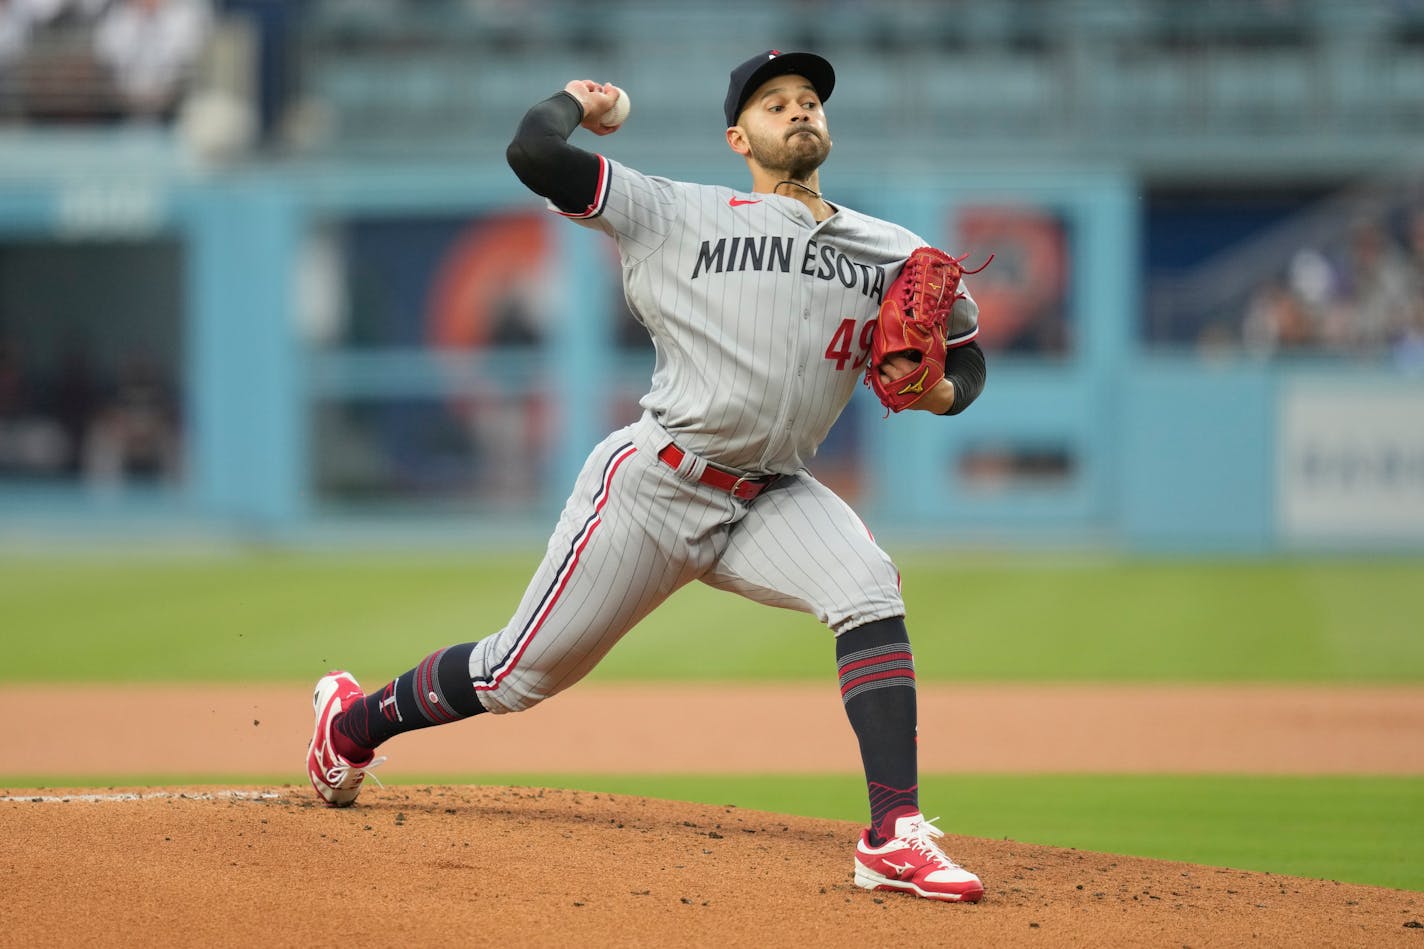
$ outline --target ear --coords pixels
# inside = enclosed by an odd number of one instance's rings
[[[732,150],[737,153],[744,156],[749,155],[750,147],[745,133],[740,126],[731,126],[726,131],[726,139],[727,143]]]

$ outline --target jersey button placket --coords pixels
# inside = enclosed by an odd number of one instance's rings
[[[806,356],[803,354],[801,361],[797,369],[797,377],[804,377],[806,365]],[[809,306],[804,306],[802,315],[803,321],[809,321],[811,311]]]

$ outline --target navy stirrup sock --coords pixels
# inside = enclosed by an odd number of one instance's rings
[[[439,650],[426,657],[417,667],[399,676],[379,691],[367,694],[363,700],[344,710],[332,723],[333,742],[336,752],[356,764],[369,758],[376,747],[397,734],[460,720],[486,711],[475,693],[469,672],[469,657],[476,644],[466,643]]]
[[[913,656],[903,618],[876,621],[839,634],[836,641],[837,661],[843,702],[860,746],[867,783],[871,813],[871,844],[877,846],[893,836],[896,819],[919,812],[916,739],[917,711]]]

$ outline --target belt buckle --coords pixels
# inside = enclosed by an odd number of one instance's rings
[[[759,494],[761,486],[759,482],[751,480],[746,476],[739,476],[731,487],[730,494],[734,497],[741,500],[751,500]],[[746,493],[742,493],[745,489]]]

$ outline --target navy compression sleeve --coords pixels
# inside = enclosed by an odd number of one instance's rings
[[[584,213],[595,202],[600,178],[600,156],[568,144],[567,140],[583,119],[582,107],[572,95],[562,91],[534,106],[527,112],[506,152],[507,161],[518,178],[532,191],[552,201],[560,210],[573,214]]]

